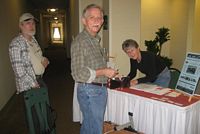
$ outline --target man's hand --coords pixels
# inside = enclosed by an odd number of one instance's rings
[[[104,75],[109,78],[112,78],[119,74],[118,70],[117,70],[110,68],[105,68],[104,71]]]
[[[96,74],[97,78],[99,76],[105,76],[109,78],[113,78],[114,77],[118,74],[118,70],[117,70],[110,68],[101,68],[103,69],[98,69],[96,70]]]
[[[48,67],[49,61],[45,56],[41,62],[42,64],[46,69],[47,65]]]
[[[35,84],[32,88],[36,89],[40,88],[40,85],[37,83],[35,83]]]

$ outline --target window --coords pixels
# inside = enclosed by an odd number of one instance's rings
[[[54,21],[52,22],[51,23],[51,40],[52,44],[62,44],[63,42],[63,36],[64,38],[63,31],[63,23],[62,22]]]
[[[54,27],[53,30],[53,40],[61,40],[60,30],[59,27]]]

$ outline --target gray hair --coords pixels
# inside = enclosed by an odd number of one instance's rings
[[[87,13],[89,9],[93,8],[97,8],[98,9],[102,12],[102,17],[104,13],[104,12],[102,8],[99,6],[95,4],[91,4],[89,5],[83,10],[82,17],[86,18],[87,17]]]
[[[131,39],[129,39],[125,40],[122,44],[122,48],[125,52],[126,51],[131,48],[138,48],[139,46],[137,42],[135,40]]]

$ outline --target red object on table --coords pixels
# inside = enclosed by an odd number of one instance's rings
[[[186,95],[185,96],[182,92],[179,96],[175,97],[166,96],[165,94],[163,95],[159,95],[151,93],[138,90],[136,90],[128,88],[118,88],[116,89],[115,90],[128,93],[144,97],[149,98],[156,100],[157,100],[168,103],[176,105],[183,107],[189,106],[190,105],[198,101],[199,99],[200,98],[193,97],[190,102],[189,99],[190,96]],[[161,88],[160,90],[162,90]]]

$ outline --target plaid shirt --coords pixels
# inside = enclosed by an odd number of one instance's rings
[[[90,70],[92,70],[94,71],[101,68],[105,68],[106,66],[106,56],[102,48],[99,43],[100,41],[100,37],[98,36],[94,37],[89,34],[86,30],[83,30],[75,39],[72,43],[71,48],[71,67],[73,79],[77,82],[88,82],[88,80],[91,76],[92,75]],[[108,82],[107,81],[107,78],[104,76],[98,76],[100,77],[96,77],[93,82],[104,83]]]
[[[17,89],[17,93],[31,89],[31,87],[35,86],[36,82],[37,84],[36,78],[29,54],[28,45],[26,39],[20,34],[19,36],[15,37],[12,41],[9,46],[9,54],[12,67],[14,71],[16,83]],[[33,39],[36,43],[39,46],[37,42],[33,36]]]

